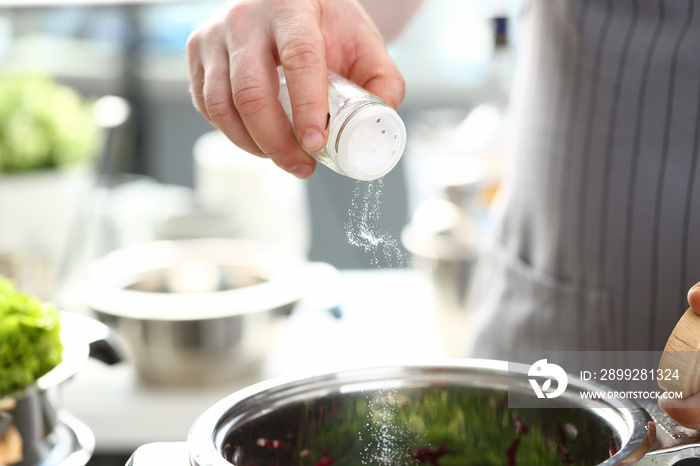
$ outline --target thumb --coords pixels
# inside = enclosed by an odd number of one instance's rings
[[[687,298],[690,306],[696,314],[700,314],[700,282],[698,282],[689,290]]]
[[[700,430],[700,393],[699,393],[683,399],[669,398],[660,398],[658,402],[659,406],[673,421],[682,426],[692,429]]]

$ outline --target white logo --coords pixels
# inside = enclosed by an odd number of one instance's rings
[[[555,364],[549,364],[546,359],[542,359],[533,363],[528,372],[528,376],[535,377],[543,377],[547,379],[540,388],[536,379],[530,377],[529,381],[538,398],[555,398],[561,395],[565,390],[568,384],[568,377],[565,371],[559,366]],[[556,390],[549,392],[551,385],[552,379],[556,380],[557,384]]]

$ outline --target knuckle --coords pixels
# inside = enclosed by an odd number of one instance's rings
[[[195,51],[216,39],[219,32],[220,27],[214,16],[199,25],[191,32],[187,40],[186,46],[187,52],[195,52]]]
[[[289,165],[293,163],[295,153],[299,148],[296,142],[293,138],[281,138],[268,146],[262,148],[265,156],[273,161],[277,165],[282,168],[286,169]]]
[[[223,14],[219,18],[219,25],[225,33],[234,36],[239,35],[241,39],[245,38],[241,35],[246,31],[250,31],[252,27],[259,23],[260,10],[258,2],[236,1],[232,5],[228,6]]]
[[[201,97],[198,93],[193,90],[190,90],[190,95],[193,107],[200,113],[204,114],[205,112],[203,111],[205,106],[204,105]]]
[[[199,48],[199,39],[200,41],[199,35],[200,33],[198,29],[195,29],[189,36],[186,43],[186,51],[190,56],[197,52]]]
[[[320,47],[310,42],[304,41],[291,41],[286,43],[281,47],[280,56],[280,60],[284,68],[293,71],[303,70],[320,65],[322,62],[323,53]]]
[[[285,155],[288,151],[288,147],[277,146],[266,149],[265,155],[269,158],[281,163],[284,164]]]
[[[241,86],[235,89],[233,93],[233,102],[235,106],[242,115],[251,116],[256,114],[263,110],[267,105],[265,92],[261,85],[257,84],[250,84]]]
[[[239,1],[234,3],[226,9],[222,19],[228,27],[237,27],[246,24],[249,20],[254,11],[253,5],[249,5],[248,3]]]
[[[292,109],[295,111],[314,111],[319,106],[319,102],[313,101],[314,100],[309,100],[307,101],[298,102],[293,104],[292,105]]]
[[[233,119],[235,111],[229,100],[225,96],[223,93],[211,92],[205,92],[203,98],[204,104],[206,111],[210,118],[217,121],[229,121]]]
[[[232,109],[226,102],[220,101],[209,101],[206,105],[207,113],[210,117],[216,120],[220,120],[229,119],[232,117]]]

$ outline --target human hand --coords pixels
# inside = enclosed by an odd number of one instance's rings
[[[187,46],[191,89],[194,105],[212,125],[222,132],[236,145],[253,154],[269,158],[280,167],[302,179],[312,175],[316,161],[304,151],[315,152],[324,147],[327,136],[328,106],[327,72],[329,68],[353,81],[384,100],[388,105],[397,108],[404,95],[404,80],[387,52],[382,36],[370,18],[356,0],[237,0],[228,3],[192,33]],[[279,85],[277,69],[280,64],[284,69],[291,100],[294,125],[293,132],[278,99]]]
[[[693,429],[700,430],[700,392],[689,397],[682,399],[659,399],[659,406],[666,414],[678,424]],[[700,282],[692,287],[688,293],[688,301],[691,308],[696,314],[700,315]]]

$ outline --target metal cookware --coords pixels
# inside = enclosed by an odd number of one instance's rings
[[[433,178],[439,187],[438,193],[419,204],[401,234],[402,243],[411,254],[413,263],[416,268],[424,271],[431,277],[434,290],[435,307],[438,311],[464,313],[472,275],[478,255],[479,229],[476,220],[475,198],[482,182],[482,173],[468,161],[458,159],[448,159],[434,162]]]
[[[519,457],[522,464],[561,464],[569,461],[578,464],[676,464],[679,460],[699,455],[698,439],[670,439],[658,415],[628,400],[586,400],[565,395],[559,408],[508,408],[508,397],[535,397],[527,378],[529,367],[497,361],[464,359],[444,361],[433,365],[412,365],[358,369],[294,379],[263,382],[228,396],[207,410],[193,425],[186,442],[143,445],[133,454],[127,466],[142,466],[158,464],[203,466],[329,464],[361,464],[414,465],[419,462],[436,464],[441,455],[464,455],[479,464],[507,464]],[[586,382],[570,380],[571,393],[601,388]]]
[[[110,364],[120,361],[119,349],[114,340],[114,334],[104,325],[93,319],[73,313],[61,312],[61,337],[64,347],[62,362],[23,391],[7,397],[0,399],[0,413],[7,424],[3,425],[0,437],[11,431],[12,438],[5,447],[21,449],[21,454],[16,451],[14,456],[21,456],[21,460],[13,462],[11,466],[84,466],[91,457],[95,444],[94,436],[87,426],[61,408],[60,391],[62,384],[79,371],[89,356]]]
[[[280,323],[316,281],[319,270],[329,270],[330,265],[305,262],[295,255],[262,243],[231,239],[189,239],[172,241],[159,241],[130,247],[110,253],[96,264],[87,301],[89,307],[122,338],[142,380],[155,384],[196,385],[229,380],[254,366],[262,358]]]

